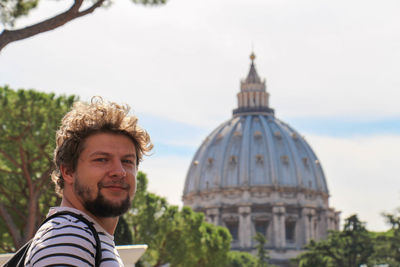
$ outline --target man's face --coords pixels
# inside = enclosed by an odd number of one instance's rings
[[[77,167],[74,173],[74,192],[78,199],[87,210],[97,217],[115,217],[123,214],[128,210],[135,193],[136,187],[136,174],[137,170],[136,161],[136,152],[134,144],[127,136],[119,134],[103,133],[99,133],[90,136],[85,140],[84,147],[79,157]]]

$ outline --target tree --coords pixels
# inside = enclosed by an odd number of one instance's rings
[[[228,253],[230,248],[231,237],[227,229],[204,222],[204,214],[192,211],[188,206],[180,209],[176,206],[170,206],[165,199],[147,191],[147,176],[139,171],[137,178],[137,193],[133,201],[132,208],[124,217],[133,230],[133,243],[146,243],[149,247],[141,261],[146,262],[152,266],[161,266],[168,263],[172,266],[180,267],[189,266],[224,266],[228,258]]]
[[[48,210],[49,206],[55,205],[58,199],[53,189],[50,174],[52,170],[52,155],[55,143],[55,133],[59,123],[64,114],[78,98],[74,96],[56,96],[52,94],[43,93],[32,90],[13,90],[7,87],[0,87],[0,232],[0,249],[5,252],[10,252],[19,247],[32,237]]]
[[[374,240],[374,250],[373,261],[374,265],[385,264],[390,267],[396,267],[400,266],[400,218],[399,214],[400,210],[398,210],[396,214],[384,213],[383,215],[386,221],[391,227],[389,231],[382,233],[372,233]]]
[[[71,6],[66,10],[60,14],[56,14],[50,18],[26,27],[18,29],[4,29],[0,36],[0,51],[9,43],[28,38],[38,34],[52,30],[64,25],[73,20],[92,13],[100,7],[111,4],[111,0],[74,0]],[[29,12],[38,6],[40,0],[0,0],[0,16],[2,24],[6,27],[13,26],[16,20],[22,16],[29,14]],[[166,3],[166,0],[131,0],[135,3],[147,5],[157,5]]]
[[[307,251],[299,255],[296,259],[300,267],[310,267],[314,266],[329,267],[349,267],[360,266],[364,264],[368,265],[371,262],[374,249],[373,244],[373,239],[371,235],[365,227],[364,223],[360,222],[356,215],[353,215],[346,219],[343,231],[331,231],[329,234],[327,239],[318,242],[312,241],[304,247]]]
[[[392,253],[390,255],[391,258],[394,266],[395,263],[398,267],[400,263],[400,216],[397,214],[391,214],[385,213],[384,216],[391,227],[390,234],[386,236],[386,240],[388,241],[389,249]]]
[[[264,246],[265,246],[266,242],[266,238],[265,237],[262,233],[258,232],[257,231],[255,238],[254,236],[254,240],[257,242],[256,246],[258,259],[257,262],[257,267],[268,267],[268,256]]]
[[[116,228],[114,236],[116,246],[117,245],[129,245],[133,244],[132,232],[129,225],[124,218],[125,217],[120,217]]]
[[[252,267],[257,266],[258,262],[256,257],[250,253],[237,251],[230,251],[228,254],[228,262],[225,267]]]

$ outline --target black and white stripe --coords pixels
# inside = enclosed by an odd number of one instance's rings
[[[30,248],[25,262],[25,266],[30,267],[55,266],[81,266],[83,267],[90,266],[94,267],[96,249],[96,242],[91,232],[86,224],[69,215],[62,215],[50,220],[46,223],[37,231]],[[56,207],[55,211],[69,210],[76,213],[81,213],[88,219],[94,223],[94,226],[98,232],[102,248],[102,254],[101,267],[119,267],[124,265],[116,249],[112,236],[107,233],[95,222],[88,216],[75,209],[62,207]]]

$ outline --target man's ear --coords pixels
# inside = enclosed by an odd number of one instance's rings
[[[60,171],[65,183],[70,184],[72,184],[74,182],[74,178],[73,173],[70,169],[63,165],[60,166]]]

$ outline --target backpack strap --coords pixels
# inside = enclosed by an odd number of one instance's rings
[[[32,242],[32,239],[26,243],[16,252],[14,254],[3,266],[4,267],[24,267],[24,264],[27,253]]]
[[[94,227],[92,222],[91,222],[82,215],[69,211],[61,211],[53,214],[49,216],[44,220],[40,226],[41,226],[50,220],[56,217],[58,217],[62,215],[69,215],[78,219],[78,220],[83,222],[88,226],[92,233],[95,239],[96,243],[95,265],[95,267],[99,267],[102,255],[101,248],[101,244],[99,236],[97,231]]]
[[[39,228],[44,224],[50,220],[56,217],[63,215],[69,215],[76,218],[80,221],[84,222],[88,226],[92,233],[95,239],[96,243],[95,266],[95,267],[99,267],[102,255],[101,252],[101,244],[99,236],[96,230],[93,225],[93,223],[86,219],[83,215],[79,214],[69,211],[61,211],[53,214],[47,217],[41,224]],[[18,250],[6,263],[3,267],[24,267],[24,264],[28,251],[33,239],[31,239]]]

